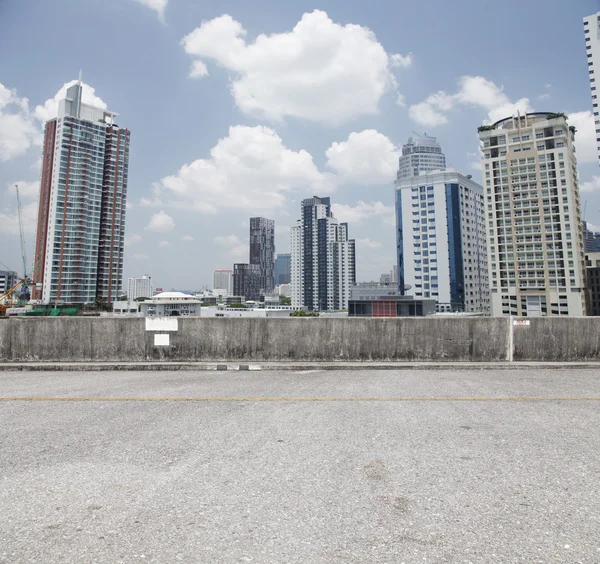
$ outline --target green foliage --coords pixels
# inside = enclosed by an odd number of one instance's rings
[[[481,132],[494,130],[496,128],[492,125],[483,125],[479,127],[478,128],[478,132],[481,133]]]
[[[574,136],[577,131],[575,126],[569,126],[569,130]]]
[[[239,303],[235,304],[231,304],[227,306],[228,308],[243,309],[247,309],[247,306],[243,304]]]
[[[145,297],[139,297],[134,300],[134,301],[139,302],[143,302],[148,300],[151,298]]]
[[[548,120],[553,119],[560,118],[567,119],[567,117],[564,113],[560,112],[558,113],[550,113],[546,116]]]
[[[281,306],[282,305],[291,305],[291,298],[289,297],[284,296],[280,296],[279,301]]]
[[[301,310],[295,310],[297,311],[293,311],[290,315],[292,317],[317,317],[320,315],[316,312],[308,312]]]

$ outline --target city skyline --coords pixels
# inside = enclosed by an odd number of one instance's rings
[[[594,128],[579,124],[592,115],[583,18],[597,12],[597,3],[584,1],[574,8],[558,2],[507,3],[484,10],[465,2],[436,6],[440,21],[454,16],[491,31],[518,7],[522,18],[513,21],[514,39],[504,53],[483,54],[446,40],[444,52],[419,40],[419,28],[430,16],[417,6],[397,7],[390,3],[375,11],[342,2],[324,2],[318,12],[306,3],[282,7],[268,25],[239,1],[203,9],[189,1],[167,3],[163,24],[152,10],[130,0],[117,6],[85,6],[72,0],[59,0],[66,10],[3,5],[0,9],[0,52],[10,53],[9,45],[25,23],[40,30],[56,19],[87,32],[92,46],[103,25],[88,29],[86,21],[105,22],[115,30],[115,45],[107,45],[108,59],[126,51],[130,56],[107,68],[94,48],[84,44],[75,53],[62,36],[50,45],[23,53],[18,62],[4,59],[0,79],[0,133],[8,115],[22,125],[19,134],[0,144],[0,236],[9,243],[0,260],[16,271],[20,262],[13,183],[18,182],[22,193],[29,258],[33,256],[42,125],[56,109],[57,90],[83,67],[84,77],[83,102],[118,109],[134,133],[130,165],[124,279],[151,270],[158,286],[195,288],[210,284],[213,270],[242,262],[249,216],[261,214],[276,220],[276,251],[288,252],[287,242],[299,202],[315,193],[332,194],[335,215],[350,225],[356,241],[360,280],[377,279],[395,260],[393,189],[401,148],[408,138],[428,134],[444,146],[448,165],[481,182],[476,128],[482,123],[508,117],[517,109],[553,110],[573,114],[582,202],[588,201],[586,219],[594,231],[600,227],[600,185]],[[256,110],[244,106],[243,98],[229,93],[228,82],[255,92],[245,68],[233,68],[226,56],[232,46],[222,37],[217,51],[207,53],[203,41],[218,22],[234,34],[246,29],[245,50],[264,32],[266,38],[287,37],[304,49],[305,32],[322,24],[334,53],[343,54],[343,39],[350,31],[380,65],[372,67],[380,74],[365,73],[357,53],[356,69],[344,68],[342,79],[365,88],[365,95],[354,102],[343,99],[335,81],[326,85],[338,97],[333,105],[325,96],[311,102],[300,89],[297,97],[258,99]],[[517,54],[558,17],[565,25],[560,45],[550,45],[546,56],[514,73]],[[281,83],[264,66],[259,74],[275,96],[281,96]],[[401,15],[408,33],[398,38],[392,15]],[[322,71],[327,62],[307,56],[308,71]],[[159,103],[176,95],[179,107],[157,112]],[[434,24],[438,46],[451,31]],[[152,72],[147,72],[143,55],[152,48]],[[23,69],[41,65],[42,73],[24,73]],[[527,23],[527,18],[536,18],[536,27]]]

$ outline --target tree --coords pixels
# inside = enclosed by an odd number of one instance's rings
[[[291,298],[286,296],[280,296],[279,301],[281,306],[282,305],[291,305]]]

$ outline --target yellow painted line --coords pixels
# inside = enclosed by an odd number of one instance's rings
[[[563,401],[600,401],[600,397],[388,397],[306,397],[0,397],[0,402],[34,402],[38,401],[45,402],[540,402]]]

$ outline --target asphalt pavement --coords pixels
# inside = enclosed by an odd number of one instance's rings
[[[377,370],[220,372],[1,372],[0,382],[0,563],[138,562],[261,563],[409,563],[600,562],[600,370],[594,369]]]

